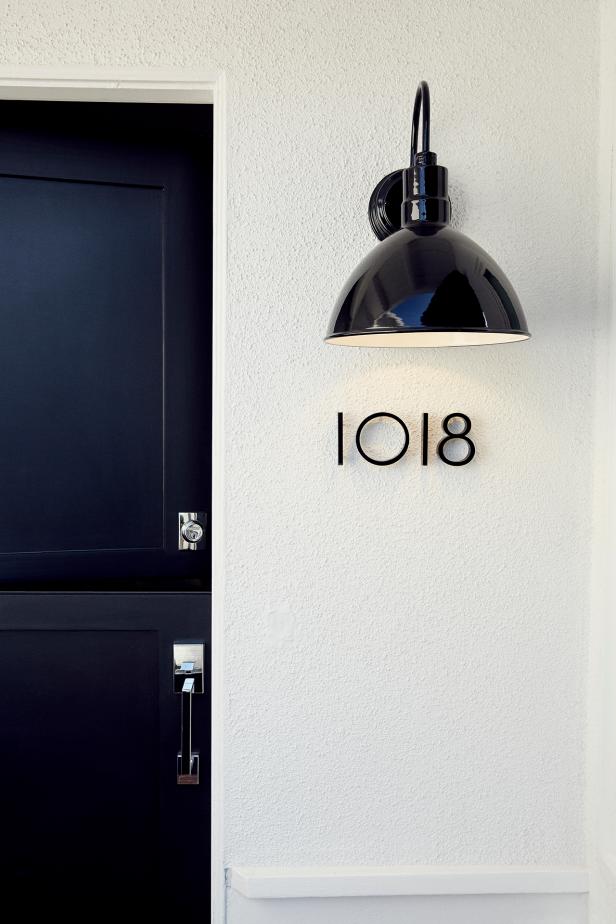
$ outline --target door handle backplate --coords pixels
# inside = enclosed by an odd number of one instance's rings
[[[203,643],[185,642],[187,643],[175,643],[173,647],[173,674],[174,692],[181,696],[181,715],[180,748],[177,754],[177,785],[199,785],[199,751],[192,748],[192,706],[194,694],[203,694],[204,686],[203,666],[204,648]]]

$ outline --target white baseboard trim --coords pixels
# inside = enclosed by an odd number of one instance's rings
[[[588,889],[588,872],[584,867],[562,866],[432,866],[366,867],[230,867],[228,878],[230,887],[245,897],[259,899],[309,898],[371,896],[464,895],[586,893]]]

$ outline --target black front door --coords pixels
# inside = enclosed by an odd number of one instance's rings
[[[168,920],[170,914],[206,920],[209,902],[209,743],[211,431],[211,108],[204,106],[11,102],[0,104],[0,713],[1,899],[5,910],[28,922],[58,915],[62,921]]]

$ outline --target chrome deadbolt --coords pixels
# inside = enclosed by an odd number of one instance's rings
[[[205,526],[207,519],[205,512],[182,512],[178,514],[178,524],[179,528],[178,537],[178,550],[197,550],[203,546],[205,535]]]
[[[194,521],[190,520],[182,526],[182,536],[187,542],[196,543],[202,539],[203,535],[203,529],[201,525]]]

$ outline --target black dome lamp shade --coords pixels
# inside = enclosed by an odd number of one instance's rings
[[[374,233],[381,241],[359,265],[345,285],[332,316],[325,341],[338,345],[380,347],[422,347],[494,344],[528,339],[530,335],[523,312],[513,287],[495,261],[482,249],[467,237],[449,226],[448,169],[438,165],[436,155],[429,150],[430,114],[428,83],[420,82],[413,110],[410,167],[387,175],[373,191],[369,206],[369,218]],[[417,151],[420,113],[422,117],[422,151]]]

